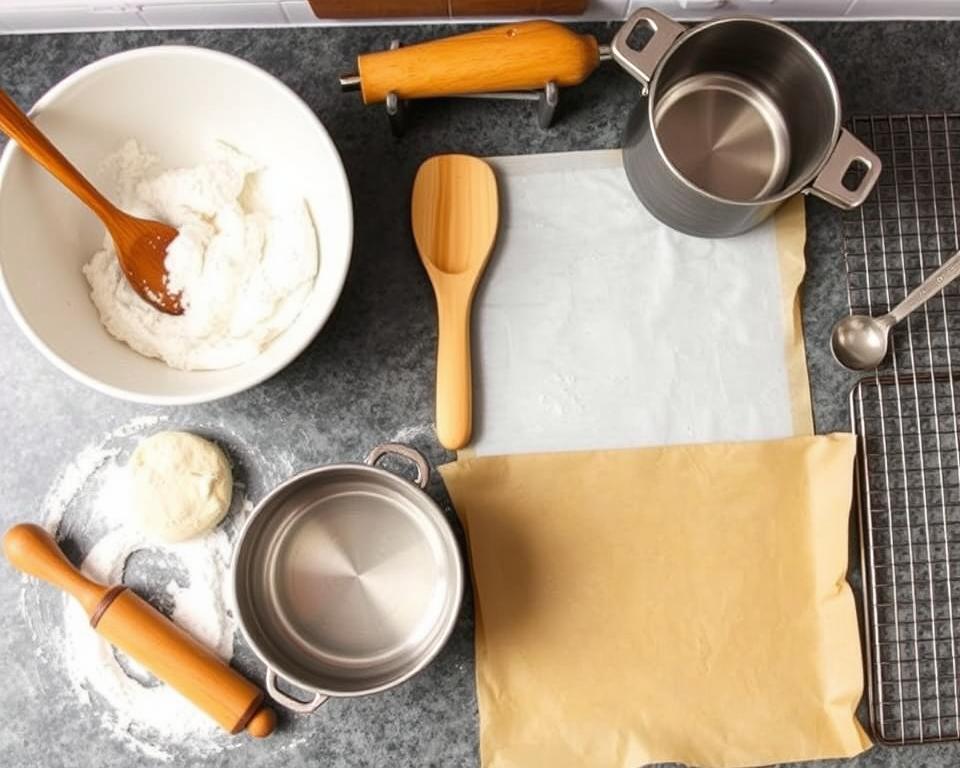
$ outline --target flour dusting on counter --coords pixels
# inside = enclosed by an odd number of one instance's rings
[[[130,519],[128,459],[133,449],[145,435],[167,427],[184,427],[165,416],[140,416],[118,426],[83,447],[53,480],[40,509],[44,524],[67,548],[67,553],[90,576],[102,582],[128,584],[224,660],[232,659],[237,636],[235,619],[229,605],[228,572],[233,543],[253,504],[248,500],[250,469],[259,468],[261,493],[291,473],[296,457],[285,448],[255,445],[221,422],[212,430],[240,463],[236,464],[235,500],[227,517],[211,535],[177,544],[159,544],[141,535]],[[244,743],[224,731],[172,688],[158,682],[146,669],[112,647],[89,626],[89,619],[75,601],[49,585],[23,575],[19,606],[33,641],[36,659],[27,665],[44,700],[62,701],[74,716],[89,725],[93,736],[119,742],[138,755],[137,764],[147,758],[177,764],[197,764]],[[275,749],[295,748],[299,735],[290,727],[274,735],[271,743]]]
[[[227,533],[222,528],[202,538],[173,545],[157,545],[122,518],[129,509],[128,477],[124,467],[111,463],[103,472],[93,509],[115,527],[97,541],[82,562],[81,571],[104,584],[121,583],[130,558],[140,551],[152,559],[172,561],[174,574],[164,589],[173,607],[171,618],[192,636],[226,661],[232,657],[236,621],[227,610],[226,586],[231,546]],[[164,760],[172,755],[155,739],[175,743],[191,740],[198,755],[215,752],[218,727],[170,686],[160,684],[143,667],[110,646],[89,624],[89,618],[76,600],[64,595],[63,604],[66,676],[79,700],[89,702],[92,693],[106,706],[99,710],[100,725],[125,739],[132,739],[139,752]],[[241,515],[245,515],[251,506],[246,501]],[[154,734],[138,733],[146,728]]]
[[[180,231],[166,255],[167,285],[171,292],[179,293],[184,312],[181,316],[165,315],[140,298],[127,282],[118,262],[112,238],[105,234],[104,245],[83,268],[103,324],[111,334],[145,356],[160,358],[173,368],[205,370],[232,367],[250,360],[295,321],[314,286],[319,260],[317,234],[305,200],[278,171],[263,167],[228,143],[214,143],[208,161],[193,168],[161,169],[159,161],[131,139],[105,161],[105,169],[115,185],[114,199],[122,209],[137,216],[169,223]]]

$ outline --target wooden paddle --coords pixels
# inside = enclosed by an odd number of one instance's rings
[[[421,165],[415,179],[412,198],[412,226],[419,253],[436,295],[439,330],[437,362],[436,426],[438,438],[447,449],[456,450],[468,443],[472,428],[472,392],[470,338],[470,320],[472,299],[494,244],[498,225],[498,195],[496,179],[490,166],[481,159],[465,155],[441,155],[430,158]]]

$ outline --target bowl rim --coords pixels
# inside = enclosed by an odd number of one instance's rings
[[[26,113],[32,118],[68,90],[98,71],[115,66],[129,60],[166,55],[192,57],[218,61],[230,65],[266,82],[286,95],[319,132],[321,140],[331,152],[336,162],[337,175],[330,169],[330,182],[338,186],[346,202],[346,257],[338,274],[328,275],[330,281],[336,281],[334,299],[318,318],[315,329],[296,344],[290,355],[282,357],[257,374],[238,378],[227,384],[195,393],[176,395],[153,395],[108,384],[78,369],[57,355],[31,327],[22,313],[7,283],[0,259],[0,295],[19,329],[50,363],[73,379],[103,394],[126,401],[151,405],[169,406],[199,404],[226,398],[256,386],[271,378],[295,360],[313,341],[326,324],[341,298],[352,258],[354,235],[354,221],[351,191],[341,156],[329,133],[317,115],[293,89],[273,74],[242,58],[225,52],[191,45],[154,45],[118,52],[92,62],[73,72],[47,90]],[[23,150],[13,141],[9,139],[0,157],[0,183],[6,175],[13,158]]]

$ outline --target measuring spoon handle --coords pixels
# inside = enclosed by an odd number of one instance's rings
[[[937,294],[960,275],[960,251],[958,251],[928,277],[924,280],[922,284],[908,294],[906,298],[890,311],[889,315],[893,318],[894,323],[899,323],[915,310],[921,306],[930,298]]]

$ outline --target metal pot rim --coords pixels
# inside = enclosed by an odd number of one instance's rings
[[[411,668],[395,678],[379,685],[367,689],[348,691],[320,688],[304,682],[288,672],[274,659],[263,651],[247,630],[239,606],[237,596],[238,562],[242,544],[254,522],[280,494],[295,485],[315,476],[346,471],[354,472],[359,470],[372,475],[387,483],[404,483],[419,495],[423,512],[434,519],[443,538],[448,539],[450,553],[456,566],[456,579],[452,587],[455,605],[461,606],[463,597],[465,576],[463,559],[454,534],[441,509],[423,488],[388,470],[362,462],[340,462],[335,464],[314,466],[298,472],[271,489],[256,505],[242,526],[234,544],[230,562],[229,583],[229,600],[243,638],[257,657],[269,670],[305,691],[326,697],[351,698],[380,693],[401,684],[419,673],[436,657],[446,644],[459,616],[459,610],[452,611],[440,627],[442,639],[427,653],[423,654]]]
[[[823,57],[808,40],[785,24],[759,16],[746,14],[708,20],[688,28],[676,38],[660,59],[647,87],[647,101],[646,110],[651,134],[659,155],[676,178],[693,191],[719,203],[740,206],[751,207],[782,202],[805,190],[829,161],[840,134],[842,109],[838,87],[832,71]],[[665,63],[676,53],[683,44],[705,30],[722,25],[747,22],[771,28],[786,35],[802,46],[821,71],[829,87],[834,109],[833,129],[829,144],[820,161],[812,172],[777,194],[754,200],[747,201],[724,198],[701,188],[690,181],[676,168],[664,151],[654,124],[654,103],[661,72]]]

